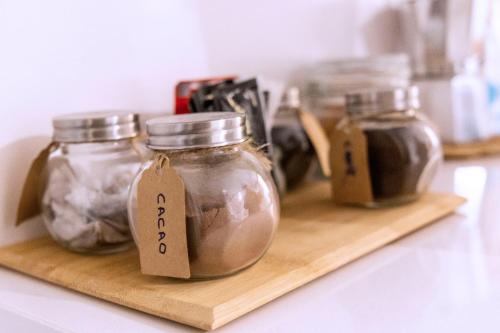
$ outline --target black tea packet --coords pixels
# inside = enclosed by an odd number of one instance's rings
[[[206,84],[201,86],[197,91],[192,94],[190,99],[189,104],[190,111],[194,113],[201,112],[207,112],[220,111],[216,106],[214,102],[214,91],[224,86],[234,84],[234,80],[229,79],[223,81],[216,84]]]
[[[214,98],[214,103],[217,108],[222,111],[232,111],[246,114],[247,120],[247,129],[248,133],[252,138],[255,144],[267,154],[271,154],[271,150],[270,137],[266,128],[266,121],[264,115],[264,110],[260,98],[258,86],[256,78],[240,82],[230,85],[226,85],[219,87],[213,92]]]
[[[254,78],[245,81],[235,82],[231,80],[227,80],[218,84],[206,85],[202,87],[191,97],[190,104],[192,112],[201,112],[220,111],[245,113],[247,122],[247,132],[257,147],[262,150],[271,161],[276,165],[271,140],[271,136],[267,128],[265,112],[260,96],[257,80]],[[273,167],[272,174],[280,194],[284,194],[286,187],[284,177],[279,170]]]

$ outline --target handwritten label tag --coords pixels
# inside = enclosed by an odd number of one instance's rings
[[[138,184],[137,203],[137,222],[136,226],[140,258],[141,272],[148,275],[167,276],[181,278],[190,278],[190,273],[186,229],[185,202],[185,190],[183,181],[174,169],[170,167],[168,158],[163,154],[156,154],[153,164],[143,172]]]
[[[334,130],[331,137],[331,149],[330,156],[332,176],[333,194],[333,198],[336,203],[343,204],[359,204],[372,202],[373,199],[368,161],[367,146],[367,141],[364,132],[357,125],[351,124],[343,128]]]
[[[316,152],[320,165],[321,169],[323,173],[327,177],[331,175],[331,170],[329,158],[330,147],[330,143],[326,134],[323,128],[316,117],[312,113],[304,111],[300,111],[299,115],[303,127],[305,131],[312,143]]]
[[[16,220],[16,225],[20,225],[24,221],[41,213],[41,210],[39,196],[43,188],[43,173],[47,163],[48,158],[53,149],[57,147],[57,143],[52,142],[47,147],[43,149],[33,161],[30,167],[24,183],[17,209]]]

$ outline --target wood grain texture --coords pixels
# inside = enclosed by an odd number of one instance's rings
[[[100,256],[88,256],[71,253],[61,248],[47,237],[17,244],[0,249],[0,264],[50,282],[112,302],[165,318],[207,330],[217,328],[274,299],[434,221],[453,212],[465,200],[454,195],[429,193],[418,202],[394,208],[371,210],[359,208],[333,206],[330,197],[330,187],[328,183],[316,183],[308,186],[288,196],[283,205],[279,231],[269,251],[257,264],[236,275],[221,279],[205,281],[186,281],[142,275],[139,269],[138,255],[135,249],[119,254]]]
[[[476,158],[482,156],[496,155],[500,155],[500,135],[487,140],[468,143],[452,144],[443,144],[443,148],[445,159],[459,159]]]

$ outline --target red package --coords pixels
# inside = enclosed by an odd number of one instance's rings
[[[202,85],[209,84],[216,84],[228,80],[234,80],[238,77],[234,76],[227,76],[225,77],[220,77],[208,78],[193,80],[186,80],[180,81],[176,84],[174,94],[174,108],[175,114],[181,114],[190,113],[189,104],[190,99],[192,94],[198,90]]]

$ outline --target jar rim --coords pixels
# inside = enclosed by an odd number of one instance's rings
[[[345,101],[346,110],[349,115],[354,115],[380,113],[399,111],[404,111],[410,109],[420,109],[419,92],[418,87],[414,86],[411,86],[407,88],[399,88],[388,90],[365,90],[346,94]]]
[[[244,142],[248,137],[246,133],[245,118],[244,114],[233,112],[207,112],[205,113],[197,113],[178,115],[173,115],[162,117],[152,119],[146,122],[148,136],[147,143],[148,147],[155,150],[174,150],[194,148],[202,148],[219,147]]]
[[[139,118],[138,113],[118,111],[91,111],[87,112],[71,113],[53,118],[52,122],[53,126],[53,141],[64,143],[85,143],[120,140],[137,137],[140,131]]]

